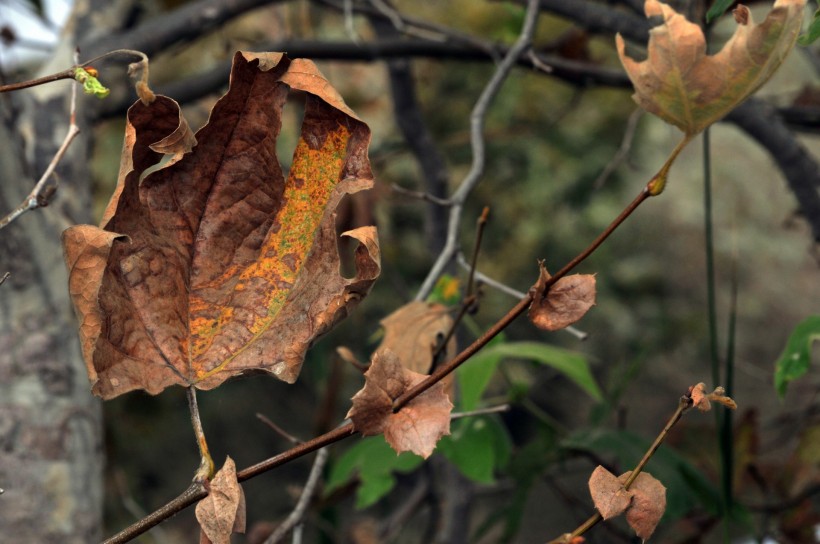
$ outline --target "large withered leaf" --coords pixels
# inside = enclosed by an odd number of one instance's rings
[[[235,533],[244,533],[246,524],[246,506],[244,492],[237,479],[235,462],[228,456],[225,463],[209,483],[207,496],[196,505],[195,512],[196,518],[201,528],[200,544],[230,544],[230,534]]]
[[[374,353],[370,367],[365,374],[365,386],[352,399],[353,405],[346,416],[351,419],[356,430],[365,436],[384,434],[387,442],[396,452],[411,451],[425,458],[429,457],[441,437],[450,433],[450,415],[453,405],[447,394],[443,383],[439,382],[411,401],[394,415],[392,409],[394,400],[411,387],[424,380],[426,376],[404,368],[398,357],[387,348]]]
[[[360,243],[355,253],[356,273],[350,280],[340,276],[334,211],[344,196],[373,186],[367,154],[369,128],[357,118],[310,61],[288,59],[279,53],[236,53],[229,92],[215,104],[208,123],[196,135],[196,147],[175,101],[159,96],[150,106],[136,102],[129,111],[118,186],[99,227],[75,226],[63,233],[71,296],[79,317],[82,345],[93,392],[107,399],[137,388],[155,394],[173,384],[209,389],[244,371],[265,370],[290,383],[297,378],[308,345],[338,322],[369,290],[379,272],[379,248],[374,227],[364,227],[345,233]],[[276,157],[276,142],[289,89],[305,91],[305,111],[300,136],[287,180]],[[146,174],[162,158],[157,150],[175,155],[169,163]]]
[[[639,63],[626,55],[624,41],[620,35],[616,36],[617,49],[621,60],[636,90],[634,98],[641,107],[676,126],[689,135],[696,134],[725,115],[767,81],[793,47],[800,30],[805,0],[777,0],[767,18],[760,24],[755,24],[748,8],[741,5],[735,10],[735,18],[739,25],[731,38],[716,55],[707,55],[705,38],[700,27],[688,21],[669,6],[656,0],[647,0],[644,5],[647,17],[662,16],[664,22],[651,30],[648,48],[648,59]]]

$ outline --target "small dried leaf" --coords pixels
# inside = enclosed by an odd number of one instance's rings
[[[591,495],[596,508],[605,520],[620,515],[629,507],[631,499],[631,493],[624,489],[621,480],[603,467],[599,465],[593,472],[588,483]]]
[[[778,0],[763,23],[755,24],[746,6],[739,6],[735,14],[736,21],[740,23],[732,37],[716,55],[707,55],[705,38],[699,26],[688,21],[669,6],[656,0],[646,0],[645,12],[648,17],[662,16],[664,22],[650,31],[647,60],[639,63],[626,55],[624,40],[620,35],[616,36],[617,49],[621,60],[636,90],[634,99],[641,107],[678,127],[688,135],[696,134],[725,115],[754,92],[770,78],[793,47],[800,31],[805,0]]]
[[[377,351],[389,350],[398,356],[403,366],[407,369],[420,374],[429,374],[433,360],[432,355],[434,350],[453,325],[453,320],[446,307],[440,304],[417,301],[413,301],[403,306],[389,315],[380,322],[385,332],[384,337]],[[450,341],[451,347],[455,349],[455,338]]]
[[[370,367],[365,374],[365,386],[352,399],[353,405],[346,416],[352,420],[355,429],[365,436],[384,434],[386,440],[397,453],[411,451],[425,458],[429,457],[439,439],[449,433],[450,413],[453,407],[442,383],[438,383],[411,401],[397,413],[392,412],[393,401],[408,389],[426,378],[423,374],[416,373],[403,367],[398,357],[387,348],[374,354]]]
[[[632,501],[626,512],[626,520],[641,539],[646,540],[651,536],[665,511],[666,505],[666,488],[656,478],[645,472],[641,472],[630,486],[629,491]],[[620,475],[618,480],[623,483],[628,479],[632,471]]]
[[[245,503],[244,492],[237,479],[234,461],[228,456],[223,467],[216,474],[210,483],[208,496],[198,503],[195,510],[196,517],[201,527],[201,542],[209,542],[215,544],[230,544],[230,535],[235,532],[244,534],[246,521]]]
[[[577,274],[564,277],[560,279],[549,288],[545,295],[546,283],[550,276],[543,264],[539,264],[540,268],[540,275],[533,292],[533,302],[530,307],[528,315],[533,324],[542,329],[553,331],[562,329],[580,320],[595,303],[596,291],[595,287],[596,281],[594,275],[585,275]]]
[[[693,387],[690,394],[694,407],[701,411],[705,412],[711,410],[711,405],[705,389],[705,383],[701,382]]]

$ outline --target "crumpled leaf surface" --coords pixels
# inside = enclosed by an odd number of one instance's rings
[[[404,368],[420,374],[429,374],[433,362],[432,355],[439,343],[449,331],[453,324],[453,320],[447,308],[441,304],[418,301],[413,301],[398,309],[379,322],[384,329],[384,337],[378,350],[388,349],[398,356]],[[455,351],[455,338],[451,338],[446,351]]]
[[[563,277],[550,286],[545,296],[546,283],[550,276],[543,264],[540,264],[540,275],[533,292],[533,302],[530,307],[528,315],[533,324],[542,329],[553,331],[560,330],[580,320],[595,303],[596,289],[596,280],[594,275],[576,274]]]
[[[374,183],[366,153],[371,134],[309,60],[289,60],[280,53],[236,53],[229,92],[215,104],[208,123],[196,135],[196,146],[175,102],[159,95],[148,107],[137,101],[129,111],[118,186],[99,227],[75,226],[63,233],[70,291],[79,319],[83,352],[94,393],[107,399],[137,388],[155,394],[173,384],[211,389],[230,377],[252,370],[265,370],[290,383],[296,380],[308,346],[345,316],[368,291],[379,273],[379,249],[375,227],[363,227],[344,233],[360,243],[355,253],[356,276],[349,279],[340,276],[334,211],[344,196],[370,187]],[[286,179],[275,154],[282,112],[290,88],[306,92],[303,129]],[[145,174],[162,158],[158,151],[175,154],[169,163]]]
[[[627,522],[641,539],[646,540],[652,535],[666,509],[666,489],[661,482],[646,472],[641,472],[637,477],[628,490],[632,497],[632,502],[626,512]],[[623,483],[629,478],[631,471],[621,474],[618,479]]]
[[[620,35],[616,36],[616,44],[620,58],[636,90],[633,97],[640,106],[691,135],[696,134],[725,115],[767,81],[792,49],[800,31],[805,0],[777,0],[767,18],[760,24],[755,23],[748,8],[740,4],[735,11],[735,18],[739,25],[731,38],[716,55],[707,55],[705,38],[699,26],[688,21],[669,6],[656,0],[646,0],[644,9],[647,17],[662,16],[664,22],[650,30],[647,60],[638,62],[626,55],[624,40]]]
[[[617,477],[603,467],[599,465],[593,472],[588,482],[592,498],[596,508],[604,519],[609,519],[625,512],[627,521],[639,537],[645,540],[652,535],[666,508],[666,489],[657,479],[645,472],[640,472],[628,490],[622,486],[630,476],[631,470]]]
[[[230,544],[230,534],[235,533],[244,533],[246,524],[246,507],[243,489],[237,480],[235,462],[228,456],[224,465],[215,475],[209,484],[209,494],[196,505],[195,514],[201,528],[200,544]]]
[[[593,472],[589,480],[588,484],[594,505],[604,519],[606,520],[619,515],[626,511],[630,504],[631,498],[629,491],[625,490],[617,477],[603,467],[599,465]]]
[[[443,436],[450,434],[450,413],[453,407],[443,384],[439,382],[404,406],[397,414],[392,412],[393,401],[408,389],[426,378],[426,376],[404,368],[398,357],[389,348],[375,352],[369,369],[365,374],[365,386],[352,398],[353,404],[346,417],[352,420],[355,430],[366,436],[384,434],[387,442],[398,453],[409,451],[426,458],[432,453],[438,440]]]

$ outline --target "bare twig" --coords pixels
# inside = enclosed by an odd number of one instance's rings
[[[289,433],[283,429],[262,413],[255,413],[256,417],[261,421],[267,425],[277,433],[288,441],[294,444],[299,444],[303,442],[303,441],[293,435]]]
[[[621,144],[618,150],[593,183],[593,187],[596,191],[601,188],[611,175],[621,164],[627,157],[631,149],[638,123],[644,112],[642,108],[636,108],[628,118]]]
[[[452,420],[489,414],[506,412],[510,410],[510,404],[503,404],[501,405],[495,406],[463,412],[452,412],[450,418]]]
[[[451,201],[437,197],[428,193],[424,192],[411,190],[394,183],[390,186],[394,192],[436,204],[440,206],[446,207],[451,205]]]
[[[71,88],[69,115],[69,128],[59,148],[40,178],[26,198],[13,210],[0,221],[0,230],[6,226],[24,213],[42,207],[47,206],[56,189],[56,185],[47,185],[57,166],[64,156],[71,143],[80,132],[79,128],[76,123],[76,101],[78,85],[74,84]],[[41,78],[37,85],[66,78],[60,77],[55,79]],[[70,73],[69,77],[73,77],[74,69],[66,71]],[[30,80],[34,82],[39,80]]]
[[[11,274],[8,271],[4,273],[2,277],[0,277],[0,285],[1,285],[9,278]]]
[[[483,132],[486,115],[490,105],[519,57],[530,45],[534,34],[539,7],[538,0],[529,0],[526,16],[520,36],[504,57],[473,108],[470,119],[472,152],[473,156],[471,168],[459,187],[452,196],[447,237],[444,248],[437,258],[416,296],[416,300],[425,300],[438,279],[457,252],[457,239],[464,202],[483,175],[485,160],[485,146]]]
[[[328,457],[328,452],[327,448],[321,448],[317,453],[306,483],[294,509],[289,515],[276,529],[265,542],[265,544],[275,544],[282,541],[289,531],[301,524],[310,501],[313,496],[320,481],[320,477]]]
[[[467,284],[466,297],[469,298],[473,293],[475,288],[474,283],[475,274],[478,256],[480,249],[484,229],[488,220],[490,208],[485,206],[477,221],[476,228],[476,236],[472,258],[469,269],[469,274]]]

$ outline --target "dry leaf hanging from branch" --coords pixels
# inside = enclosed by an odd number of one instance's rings
[[[728,408],[733,410],[737,408],[736,402],[731,398],[726,396],[725,388],[719,386],[715,388],[713,392],[707,394],[705,384],[702,382],[690,388],[690,393],[689,395],[692,400],[692,405],[699,410],[705,412],[711,410],[711,403],[716,402],[723,405]]]
[[[224,465],[209,483],[209,494],[196,505],[195,514],[201,528],[200,544],[230,544],[230,534],[235,533],[245,533],[246,511],[244,492],[237,480],[235,465],[234,461],[228,456]]]
[[[387,348],[374,354],[372,362],[365,376],[365,386],[352,399],[353,405],[346,416],[352,420],[355,430],[366,436],[384,434],[386,440],[396,452],[410,451],[426,458],[432,453],[438,440],[449,433],[450,415],[453,406],[442,383],[438,383],[411,401],[398,412],[393,414],[393,401],[410,388],[425,379],[425,375],[414,372],[403,367],[398,357]]]
[[[645,540],[652,535],[666,508],[666,489],[659,481],[647,473],[641,472],[627,491],[623,485],[630,476],[631,471],[617,477],[600,465],[594,470],[589,482],[590,492],[596,507],[604,519],[609,519],[625,512],[627,521],[639,537]]]
[[[533,289],[533,302],[530,307],[528,315],[533,324],[542,329],[553,331],[562,329],[580,320],[595,303],[596,289],[595,275],[577,274],[566,276],[558,280],[546,290],[546,283],[550,276],[543,263],[539,263],[540,272],[539,279]]]
[[[370,133],[310,61],[288,59],[280,53],[236,53],[229,92],[215,104],[207,125],[196,134],[196,147],[175,102],[159,95],[150,106],[137,102],[130,108],[118,187],[104,215],[101,227],[76,226],[63,233],[71,296],[79,317],[83,352],[94,393],[107,399],[137,388],[155,394],[172,384],[210,389],[245,371],[265,370],[290,383],[296,380],[306,351],[312,342],[345,316],[369,290],[379,273],[379,248],[374,227],[364,227],[345,233],[360,243],[355,255],[356,277],[349,279],[340,276],[334,212],[344,195],[370,188],[373,182],[367,155]],[[302,130],[287,180],[276,157],[276,143],[286,98],[291,88],[307,93]],[[151,173],[144,173],[162,158],[158,152],[175,153],[174,160]]]
[[[617,49],[621,60],[636,90],[634,99],[643,108],[679,128],[688,135],[696,134],[725,115],[754,92],[770,78],[793,47],[800,31],[805,0],[777,0],[767,18],[760,24],[755,23],[748,8],[741,5],[734,11],[738,26],[733,36],[716,55],[707,55],[705,38],[699,26],[688,21],[669,6],[656,0],[646,0],[645,8],[646,17],[663,16],[663,23],[650,30],[647,61],[637,62],[626,55],[624,41],[620,34],[616,36]]]

